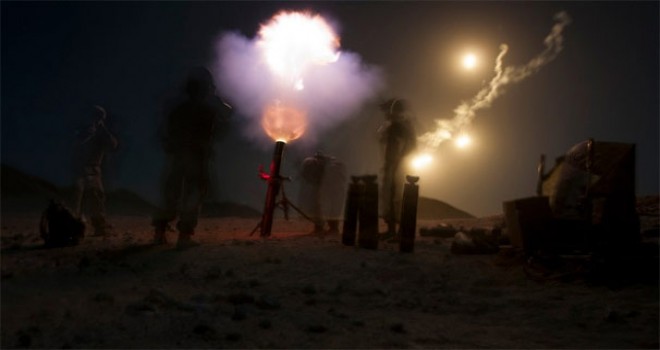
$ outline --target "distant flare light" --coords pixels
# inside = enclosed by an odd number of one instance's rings
[[[428,166],[433,161],[433,157],[429,154],[427,153],[423,153],[413,157],[410,162],[411,167],[416,171],[419,171]]]
[[[462,63],[463,67],[468,70],[471,70],[475,68],[477,64],[477,59],[475,55],[471,53],[470,54],[466,54],[463,58]]]
[[[467,148],[472,142],[472,140],[469,135],[465,134],[460,134],[455,140],[455,145],[459,148]]]

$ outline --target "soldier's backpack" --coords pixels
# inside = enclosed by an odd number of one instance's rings
[[[41,236],[45,243],[45,247],[60,247],[78,245],[83,238],[85,231],[85,226],[84,222],[74,216],[70,210],[62,203],[55,200],[51,200],[48,207],[42,214],[40,222],[40,230]]]

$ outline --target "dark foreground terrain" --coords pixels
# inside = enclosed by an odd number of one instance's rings
[[[584,268],[585,257],[575,257],[552,269],[537,269],[524,263],[520,256],[504,250],[494,254],[459,255],[451,252],[452,238],[418,236],[414,254],[399,253],[397,244],[382,243],[376,251],[343,246],[338,236],[309,236],[310,225],[303,221],[276,220],[272,239],[264,240],[249,235],[259,220],[242,218],[203,218],[195,238],[203,244],[180,252],[172,245],[156,247],[150,245],[151,233],[148,216],[113,216],[114,234],[107,238],[86,237],[79,246],[44,250],[37,228],[38,214],[3,215],[2,220],[2,348],[581,348],[659,348],[659,305],[657,259],[642,259],[633,264],[624,264],[609,278],[601,272],[593,279]],[[491,227],[501,222],[501,218],[445,220],[457,227]],[[435,227],[440,221],[421,221],[417,227]]]

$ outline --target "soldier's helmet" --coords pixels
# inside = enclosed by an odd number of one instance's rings
[[[380,109],[384,112],[389,116],[400,115],[407,111],[409,109],[408,102],[404,99],[395,98],[391,98],[380,104]]]
[[[99,105],[92,105],[90,109],[90,118],[95,121],[104,120],[107,118],[107,114],[106,109]]]
[[[212,74],[207,68],[203,67],[194,67],[189,71],[185,86],[185,90],[189,95],[194,96],[203,96],[207,95],[211,93],[215,90],[215,87]]]

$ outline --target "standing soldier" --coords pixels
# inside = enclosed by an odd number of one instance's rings
[[[416,133],[409,112],[409,107],[407,101],[400,99],[391,99],[380,105],[381,109],[384,113],[386,121],[379,129],[380,142],[382,147],[384,156],[382,172],[383,176],[381,192],[381,211],[388,228],[385,238],[392,238],[396,236],[396,228],[399,218],[399,211],[396,205],[396,199],[401,198],[404,175],[403,159],[416,148]]]
[[[105,195],[102,177],[102,166],[104,158],[106,152],[116,150],[118,145],[117,139],[108,129],[105,124],[107,114],[103,106],[93,105],[90,112],[91,123],[78,133],[74,153],[74,171],[75,175],[74,196],[74,212],[80,219],[87,215],[90,219],[96,236],[103,236],[108,235],[111,226],[107,223],[105,209]]]
[[[179,232],[177,244],[178,249],[196,245],[192,238],[198,222],[198,218],[204,198],[208,191],[209,179],[209,165],[214,138],[220,127],[219,122],[225,122],[228,118],[230,107],[215,95],[215,87],[211,73],[205,68],[199,67],[191,70],[184,88],[185,98],[166,115],[163,143],[163,147],[166,154],[166,168],[163,175],[162,192],[163,200],[162,207],[155,213],[152,223],[154,227],[154,244],[167,244],[166,231],[169,223],[179,217],[176,226]]]

